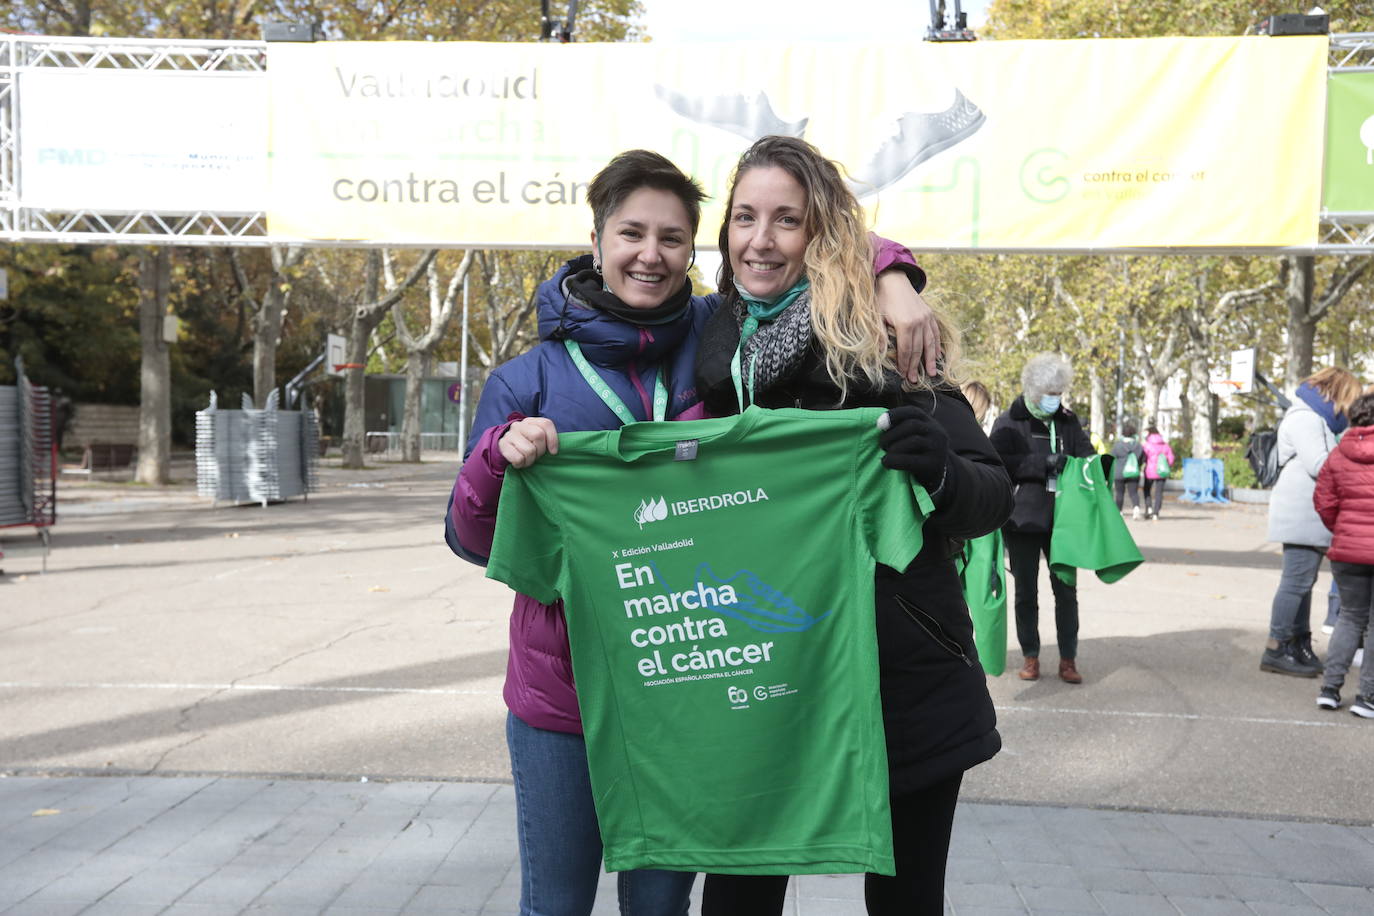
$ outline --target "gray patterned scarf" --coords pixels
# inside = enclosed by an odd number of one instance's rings
[[[810,308],[811,290],[807,289],[773,321],[761,324],[756,332],[745,342],[741,354],[741,374],[747,392],[750,369],[752,363],[754,387],[756,391],[763,392],[796,373],[807,354],[813,337]],[[741,329],[747,313],[743,302],[735,296],[731,303],[731,310],[737,329]]]

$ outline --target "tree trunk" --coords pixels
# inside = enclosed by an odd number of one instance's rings
[[[1315,293],[1315,259],[1311,256],[1285,256],[1289,268],[1284,292],[1287,308],[1287,356],[1285,368],[1285,390],[1291,391],[1312,373],[1314,342],[1316,322],[1310,317]]]
[[[343,467],[349,469],[364,469],[365,409],[365,369],[371,332],[381,320],[381,314],[374,315],[367,307],[358,306],[353,309],[348,336],[348,362],[363,367],[347,369],[345,377],[345,392],[344,429],[341,447]],[[368,251],[364,296],[367,303],[375,303],[381,286],[381,252],[375,249]]]
[[[136,480],[141,483],[157,485],[169,483],[171,433],[169,345],[163,340],[163,329],[170,284],[170,250],[163,246],[140,253],[139,277],[140,289],[139,322],[141,346],[139,435]]]
[[[1190,404],[1192,408],[1191,417],[1192,458],[1213,458],[1213,414],[1212,405],[1214,398],[1210,391],[1209,364],[1205,353],[1194,348],[1190,358],[1189,373]]]
[[[1179,402],[1179,421],[1169,437],[1182,435],[1185,430],[1190,431],[1194,415],[1193,402],[1191,396],[1191,379],[1186,371],[1180,387]]]
[[[402,462],[419,463],[421,459],[421,414],[423,378],[427,354],[421,351],[413,350],[408,353],[406,365],[403,419],[401,427]]]
[[[345,407],[344,431],[341,445],[342,467],[350,469],[364,469],[365,409],[365,368],[372,324],[355,309],[348,337],[348,361],[364,367],[347,369],[345,376]]]
[[[284,292],[282,288],[282,278],[274,274],[254,324],[253,369],[254,403],[259,408],[265,407],[267,398],[276,385],[276,365],[277,349],[280,341],[284,309]]]
[[[1106,441],[1106,428],[1107,400],[1106,383],[1100,373],[1095,372],[1090,375],[1090,433],[1095,435],[1101,440]]]
[[[1158,419],[1161,386],[1148,372],[1142,380],[1143,397],[1142,402],[1142,412],[1140,422],[1140,427],[1142,435],[1149,427],[1157,425]]]

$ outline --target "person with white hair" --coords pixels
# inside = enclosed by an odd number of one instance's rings
[[[1048,561],[1058,480],[1069,456],[1090,457],[1095,451],[1078,418],[1062,404],[1062,395],[1072,381],[1073,371],[1068,361],[1055,353],[1042,353],[1031,358],[1022,370],[1022,393],[996,421],[990,437],[1013,482],[1015,508],[1003,531],[1014,584],[1016,628],[1024,662],[1017,676],[1031,682],[1039,678],[1038,582],[1041,553]],[[1077,588],[1051,576],[1061,680],[1074,685],[1083,682],[1076,666],[1078,623]]]

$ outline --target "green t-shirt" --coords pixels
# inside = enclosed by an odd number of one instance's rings
[[[650,867],[746,874],[893,873],[890,814],[874,617],[874,564],[905,568],[919,551],[930,498],[907,474],[882,467],[875,409],[815,412],[750,408],[739,416],[713,420],[629,424],[619,430],[560,434],[560,451],[505,477],[487,575],[545,603],[564,601],[594,796],[608,871]]]

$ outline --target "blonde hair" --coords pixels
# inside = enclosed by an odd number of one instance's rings
[[[1338,413],[1345,414],[1351,405],[1361,394],[1361,385],[1357,378],[1346,369],[1338,367],[1329,367],[1316,372],[1303,381],[1311,385],[1324,399],[1331,401]]]
[[[989,391],[983,383],[975,380],[971,380],[964,383],[961,387],[962,392],[972,408],[976,419],[980,424],[991,406],[991,396]]]
[[[895,371],[895,357],[878,305],[872,267],[874,253],[862,208],[841,175],[840,167],[807,142],[793,137],[767,136],[756,141],[743,155],[733,171],[726,203],[726,216],[718,238],[722,261],[718,279],[718,290],[728,297],[736,291],[729,253],[729,227],[736,187],[741,177],[753,168],[778,167],[788,173],[806,192],[806,208],[803,224],[808,240],[803,260],[806,275],[810,282],[812,330],[824,353],[827,373],[845,399],[851,382],[862,377],[873,388],[881,387],[884,369]],[[936,310],[944,354],[945,376],[959,353],[959,330]],[[930,388],[930,381],[923,377],[917,387]]]

